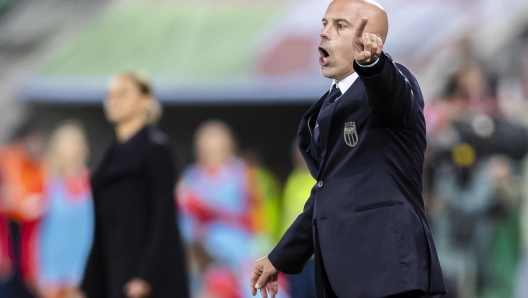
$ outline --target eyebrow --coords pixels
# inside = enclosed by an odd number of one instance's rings
[[[348,24],[352,24],[349,21],[343,18],[339,18],[337,19],[333,19],[334,24],[335,23],[340,22],[344,22]],[[322,22],[329,21],[326,18],[324,18],[323,17]]]
[[[335,23],[340,22],[344,22],[348,24],[349,24],[351,23],[347,20],[342,18],[339,18],[334,20]]]

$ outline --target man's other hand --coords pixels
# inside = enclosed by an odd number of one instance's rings
[[[277,295],[278,291],[278,276],[279,272],[273,265],[266,256],[256,261],[253,270],[250,280],[250,286],[253,297],[257,294],[257,290],[260,289],[263,298],[267,298],[269,293],[270,297],[273,298]]]

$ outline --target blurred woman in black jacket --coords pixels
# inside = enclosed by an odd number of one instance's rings
[[[104,103],[106,117],[114,126],[116,139],[105,155],[100,165],[91,177],[95,207],[95,229],[94,242],[86,268],[81,290],[89,298],[110,298],[127,297],[132,298],[153,297],[157,298],[172,297],[188,297],[188,288],[184,255],[176,219],[174,200],[174,186],[177,178],[174,162],[166,136],[149,124],[149,113],[155,103],[148,82],[134,73],[122,73],[111,80],[107,97]]]

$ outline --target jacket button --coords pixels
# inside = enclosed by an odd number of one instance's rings
[[[317,184],[318,188],[322,188],[324,184],[323,181],[319,181]]]

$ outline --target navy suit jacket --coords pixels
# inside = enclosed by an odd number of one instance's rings
[[[303,117],[298,133],[299,146],[313,176],[318,181],[314,187],[304,209],[269,255],[270,262],[279,270],[289,274],[299,273],[309,258],[315,253],[316,261],[322,262],[324,266],[316,266],[316,270],[325,270],[316,274],[316,283],[319,288],[325,275],[337,297],[382,297],[413,290],[439,294],[446,292],[441,269],[429,225],[425,214],[422,193],[423,165],[426,146],[426,127],[423,113],[424,101],[418,82],[406,68],[393,62],[391,57],[383,53],[378,63],[372,68],[364,68],[354,65],[359,77],[340,99],[318,115],[326,94],[313,105]],[[313,147],[312,134],[316,118],[320,129],[319,149]]]

